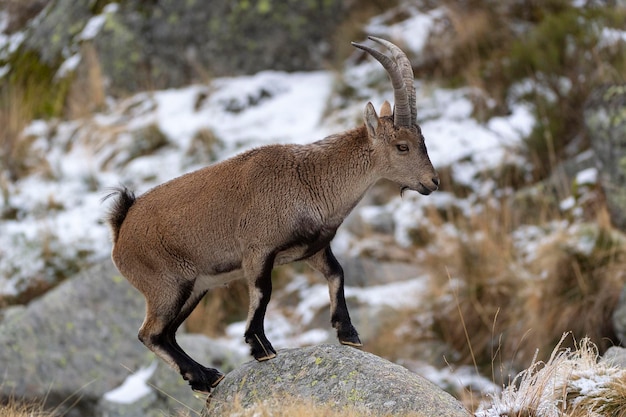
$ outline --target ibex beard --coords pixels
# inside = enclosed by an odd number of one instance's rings
[[[378,116],[371,102],[365,106],[363,126],[305,145],[271,145],[251,150],[229,159],[171,180],[138,197],[122,186],[106,197],[115,197],[107,219],[113,238],[112,259],[119,271],[144,295],[146,302],[146,317],[139,331],[139,339],[153,352],[181,374],[194,390],[208,393],[225,376],[216,369],[201,366],[177,344],[175,332],[210,288],[243,278],[247,281],[250,299],[244,338],[256,360],[263,361],[276,357],[276,352],[264,333],[264,318],[272,290],[271,273],[274,266],[302,260],[324,275],[329,285],[331,322],[340,343],[357,347],[363,345],[351,321],[344,294],[344,273],[330,246],[337,229],[370,187],[381,178],[392,180],[404,190],[415,190],[426,196],[438,188],[439,178],[429,158],[420,128],[416,122],[416,103],[412,68],[408,58],[396,45],[381,39],[369,37],[391,51],[391,57],[364,45],[352,43],[381,62],[390,77],[394,90],[395,110],[385,101]]]

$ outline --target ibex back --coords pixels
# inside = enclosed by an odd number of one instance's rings
[[[251,150],[224,161],[177,178],[158,186],[137,198],[127,188],[120,188],[110,195],[116,197],[108,217],[114,244],[112,258],[119,271],[145,296],[147,306],[145,319],[138,338],[151,350],[180,373],[195,391],[209,392],[224,377],[218,370],[202,366],[186,354],[176,342],[175,332],[209,289],[239,278],[246,278],[250,298],[245,338],[255,359],[262,361],[274,358],[276,352],[264,334],[264,317],[272,290],[271,271],[274,266],[302,259],[324,275],[329,285],[331,322],[341,343],[353,346],[362,346],[358,334],[351,322],[344,296],[344,280],[342,268],[331,251],[330,243],[342,222],[371,186],[379,179],[386,178],[399,184],[402,190],[411,189],[426,195],[437,189],[439,182],[437,174],[430,162],[420,129],[416,122],[416,106],[413,73],[406,55],[395,45],[385,40],[369,37],[391,50],[392,58],[366,46],[352,43],[357,47],[368,52],[383,65],[390,77],[394,88],[395,112],[385,101],[379,116],[370,102],[365,107],[363,126],[305,145],[272,145]]]

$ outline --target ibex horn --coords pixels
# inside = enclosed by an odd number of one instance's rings
[[[416,117],[415,91],[413,83],[413,74],[410,62],[402,50],[391,42],[371,36],[368,38],[385,46],[392,52],[395,61],[380,52],[367,46],[353,42],[352,45],[367,52],[380,62],[387,72],[391,80],[394,91],[394,126],[410,127],[415,123]]]

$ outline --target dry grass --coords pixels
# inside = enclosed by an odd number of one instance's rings
[[[539,417],[599,417],[603,416],[622,417],[626,415],[626,370],[598,361],[597,347],[586,338],[579,342],[573,341],[573,349],[562,348],[568,335],[564,335],[547,362],[536,361],[529,368],[517,375],[512,383],[501,393],[479,407],[475,415],[479,417],[505,416],[514,417],[534,416]]]
[[[5,417],[51,417],[55,415],[53,412],[44,411],[42,406],[39,404],[29,404],[16,401],[11,399],[4,403],[0,403],[0,416]]]
[[[24,98],[24,94],[20,89],[9,86],[5,86],[0,89],[0,165],[4,167],[3,171],[9,181],[14,181],[19,178],[28,173],[29,157],[29,152],[32,139],[25,137],[22,133],[23,130],[30,121],[30,107],[28,103]]]
[[[81,62],[76,71],[74,79],[69,89],[65,107],[65,116],[69,119],[83,118],[91,115],[95,112],[101,110],[105,107],[105,83],[99,59],[98,54],[92,42],[88,41],[80,44]]]
[[[458,363],[473,364],[486,375],[492,372],[497,383],[505,383],[509,364],[515,369],[523,369],[539,349],[542,358],[549,353],[564,332],[571,331],[577,339],[588,337],[603,351],[617,341],[611,325],[611,316],[626,278],[626,241],[621,234],[595,223],[586,223],[579,227],[564,226],[559,217],[543,228],[549,229],[551,224],[556,229],[545,233],[530,257],[515,246],[512,230],[524,226],[514,221],[513,208],[500,205],[477,205],[476,213],[454,221],[460,233],[454,238],[432,243],[447,250],[431,250],[425,264],[432,272],[433,280],[429,298],[440,300],[433,310],[434,316],[433,330],[456,351]],[[504,380],[498,380],[498,372],[504,373]]]
[[[354,408],[345,408],[339,409],[329,404],[320,404],[312,401],[295,398],[270,398],[259,404],[255,404],[254,407],[245,408],[237,400],[232,404],[219,409],[219,415],[243,417],[361,417],[372,416],[371,412]],[[396,417],[424,417],[424,415],[416,412],[405,414]]]

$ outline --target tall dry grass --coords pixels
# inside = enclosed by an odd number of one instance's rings
[[[30,121],[31,109],[29,103],[24,97],[23,91],[18,88],[8,85],[0,87],[0,164],[4,169],[0,172],[6,181],[13,181],[24,175],[27,171],[26,167],[29,154],[30,140],[22,135],[23,130]]]
[[[278,397],[276,398],[269,398],[253,407],[244,407],[237,401],[219,410],[221,415],[227,416],[250,417],[360,417],[373,416],[370,412],[349,407],[339,409],[329,404],[322,404],[303,399],[293,398]],[[396,416],[399,417],[423,417],[423,414],[415,412]]]
[[[564,334],[547,361],[534,361],[530,367],[518,374],[512,382],[499,395],[493,395],[491,399],[483,403],[475,413],[475,417],[524,417],[528,416],[543,417],[626,417],[626,370],[598,360],[597,347],[586,338],[578,342],[572,341],[573,348],[563,348],[565,341],[568,337]]]
[[[0,416],[5,417],[51,417],[55,416],[55,413],[50,411],[45,411],[41,404],[20,402],[13,399],[10,399],[4,402],[0,402]]]

